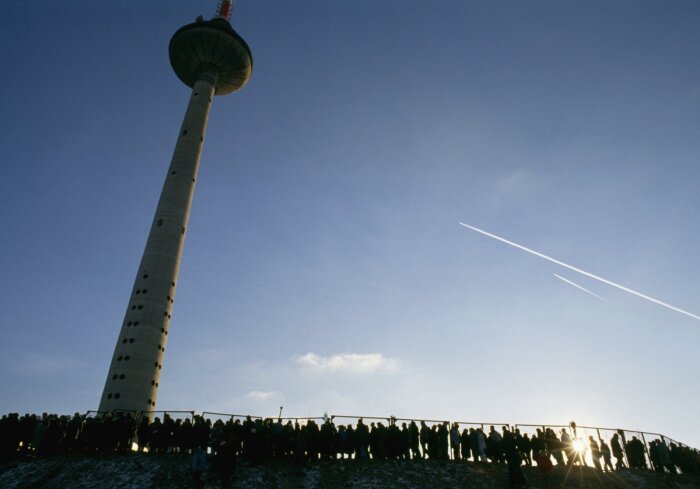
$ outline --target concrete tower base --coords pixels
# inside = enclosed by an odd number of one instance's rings
[[[195,186],[207,121],[215,89],[216,74],[212,71],[204,71],[194,85],[181,129],[138,271],[109,371],[99,407],[100,411],[126,410],[133,411],[149,411],[155,408],[160,377],[185,237]]]

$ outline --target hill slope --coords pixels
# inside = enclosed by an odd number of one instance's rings
[[[297,488],[301,489],[324,488],[404,488],[429,489],[465,487],[479,489],[508,488],[507,467],[486,464],[440,461],[393,461],[363,462],[338,460],[331,462],[317,462],[301,467],[283,463],[273,463],[255,466],[240,464],[233,482],[227,487],[244,488]],[[128,454],[108,456],[57,456],[44,459],[15,461],[0,467],[0,488],[7,489],[110,489],[121,488],[184,489],[192,487],[188,470],[189,456],[179,455]],[[603,475],[590,468],[573,468],[567,477],[565,468],[559,467],[551,474],[549,487],[636,489],[700,489],[700,475],[666,475],[643,471],[622,471]],[[530,489],[546,489],[547,484],[537,469],[523,467]],[[214,474],[208,474],[206,488],[213,489],[224,488]]]

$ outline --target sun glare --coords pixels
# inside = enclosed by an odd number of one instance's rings
[[[572,442],[572,445],[575,451],[580,454],[580,453],[584,453],[586,451],[586,447],[583,441],[578,439],[577,439]]]

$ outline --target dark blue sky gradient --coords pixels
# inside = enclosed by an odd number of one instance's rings
[[[700,126],[700,4],[688,1],[325,1],[237,0],[232,24],[250,45],[256,62],[252,79],[241,92],[214,100],[186,242],[158,408],[275,414],[280,404],[296,416],[332,412],[441,418],[611,425],[659,431],[698,447],[698,322],[508,247],[458,226],[462,220],[694,313],[700,313],[698,241]],[[212,16],[216,1],[3,2],[0,144],[4,174],[0,182],[0,334],[0,411],[83,411],[95,409],[189,93],[168,66],[167,44],[174,31],[200,14]],[[610,300],[604,303],[556,279],[556,272]],[[329,362],[304,363],[308,352]],[[364,363],[372,352],[381,355],[377,365]]]

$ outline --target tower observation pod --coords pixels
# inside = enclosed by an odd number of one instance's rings
[[[205,21],[200,17],[193,23],[180,28],[173,36],[169,45],[170,62],[178,78],[192,90],[184,118],[169,167],[114,351],[99,407],[100,412],[122,411],[145,412],[155,409],[183,248],[208,116],[214,95],[224,95],[237,91],[245,85],[251,75],[253,62],[251,51],[245,42],[233,29],[228,21],[232,6],[230,0],[221,0],[216,17]]]

